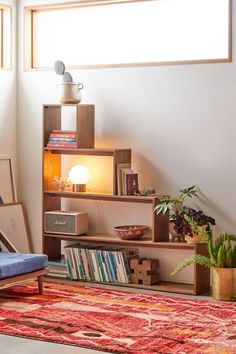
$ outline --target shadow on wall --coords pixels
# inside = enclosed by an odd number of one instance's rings
[[[133,153],[132,158],[132,165],[135,171],[138,172],[139,182],[139,189],[148,188],[155,188],[157,194],[162,194],[165,192],[163,192],[169,184],[169,179],[168,175],[163,174],[163,171],[162,171],[155,166],[152,161],[141,154],[137,154]]]
[[[211,210],[211,216],[215,217],[216,221],[216,233],[218,234],[224,232],[231,232],[228,230],[236,230],[236,227],[235,218],[231,218],[225,211],[225,209],[221,208],[210,199],[199,189],[198,190],[198,198],[202,205],[206,206],[208,208],[207,209]],[[218,219],[217,214],[222,219],[227,226],[227,230],[223,227],[222,227],[221,223]]]

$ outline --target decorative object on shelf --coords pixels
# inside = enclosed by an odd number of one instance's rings
[[[156,206],[154,210],[156,211],[157,215],[162,213],[163,215],[169,212],[169,220],[170,224],[169,227],[169,231],[171,235],[171,239],[176,238],[183,241],[183,236],[187,235],[187,241],[190,237],[193,243],[195,240],[191,225],[189,223],[189,217],[200,226],[205,225],[206,231],[210,231],[210,225],[215,225],[215,220],[211,217],[206,215],[200,210],[196,210],[192,208],[185,206],[184,203],[187,198],[192,198],[193,196],[197,196],[196,186],[194,185],[179,191],[181,192],[177,197],[171,198],[167,196],[162,196],[158,198],[161,203]]]
[[[86,192],[86,185],[89,179],[90,175],[89,171],[85,166],[81,165],[76,165],[70,170],[69,174],[69,178],[73,185],[73,191],[76,192]]]
[[[144,196],[148,195],[152,195],[156,194],[156,192],[155,188],[144,188],[139,190],[134,194],[137,195]]]
[[[47,233],[61,234],[76,235],[80,235],[84,234],[88,232],[88,212],[68,211],[54,210],[56,211],[46,211],[44,214],[44,231]]]
[[[185,242],[185,235],[181,234],[177,232],[176,231],[174,228],[175,225],[174,222],[169,222],[169,228],[170,242]]]
[[[65,177],[55,176],[54,175],[53,180],[51,183],[57,187],[58,187],[58,191],[63,191],[67,189],[71,189],[72,188],[72,184],[68,177]]]
[[[65,104],[76,103],[80,103],[81,101],[81,90],[83,89],[83,85],[82,83],[68,82],[62,82],[58,84],[59,100],[60,102]]]
[[[126,174],[126,189],[127,195],[135,195],[136,192],[137,194],[138,188],[138,174],[136,173],[130,173]]]
[[[137,240],[141,238],[142,236],[146,234],[149,228],[149,226],[145,225],[124,225],[122,226],[117,226],[113,227],[113,230],[118,237],[123,240]]]
[[[62,77],[63,82],[68,82],[66,83],[70,82],[73,82],[73,79],[70,73],[69,72],[65,72],[63,75],[63,79]]]
[[[212,295],[214,299],[219,300],[232,300],[236,301],[236,235],[230,234],[225,233],[220,235],[214,240],[212,236],[212,232],[207,232],[203,226],[194,225],[198,230],[198,234],[204,235],[207,241],[208,256],[196,254],[186,259],[177,266],[171,274],[175,274],[190,264],[195,263],[209,268],[212,267],[213,271]]]
[[[54,70],[56,74],[62,76],[62,81],[58,85],[59,101],[64,104],[77,103],[81,102],[81,91],[83,88],[83,84],[81,83],[73,82],[73,79],[70,73],[65,71],[65,65],[61,60],[57,60],[54,64]]]
[[[65,65],[61,60],[57,60],[54,64],[54,70],[57,75],[63,75],[65,71]]]
[[[130,272],[131,282],[137,284],[141,284],[148,285],[155,284],[159,281],[158,270],[158,266],[159,262],[158,259],[149,259],[138,257],[136,258],[132,258],[130,261]]]

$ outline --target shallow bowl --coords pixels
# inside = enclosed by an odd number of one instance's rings
[[[149,227],[146,225],[120,225],[122,226],[117,226],[113,227],[113,230],[118,237],[123,240],[135,240],[139,239],[148,231]]]

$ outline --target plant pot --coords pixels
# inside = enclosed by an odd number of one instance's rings
[[[193,233],[193,236],[185,235],[185,241],[188,243],[206,243],[206,241],[202,239],[202,237],[200,235]]]
[[[184,235],[182,234],[177,233],[177,232],[174,228],[175,225],[174,222],[169,222],[169,229],[170,239],[172,242],[176,241],[176,240],[180,242],[184,242]]]
[[[212,270],[212,295],[214,299],[219,300],[232,301],[236,301],[236,268],[217,268],[213,267]]]
[[[81,100],[81,90],[83,89],[83,85],[82,83],[68,82],[62,82],[58,84],[58,89],[59,99],[60,103],[65,104],[75,103],[79,103]]]

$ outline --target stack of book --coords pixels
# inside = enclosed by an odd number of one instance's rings
[[[50,134],[49,138],[48,139],[47,147],[60,148],[76,148],[77,146],[76,137],[76,133],[75,131],[67,130],[53,130]]]
[[[118,195],[134,195],[138,192],[139,188],[138,183],[138,174],[134,172],[131,168],[131,164],[129,163],[118,163],[117,166],[117,177]]]
[[[65,258],[69,277],[73,280],[83,280],[103,282],[130,283],[130,269],[129,265],[130,259],[138,255],[138,248],[120,248],[101,246],[89,246],[77,244],[65,247]]]
[[[69,277],[66,264],[64,257],[61,259],[60,259],[53,261],[48,261],[49,273],[48,271],[47,276],[55,278],[64,279],[69,279]]]

